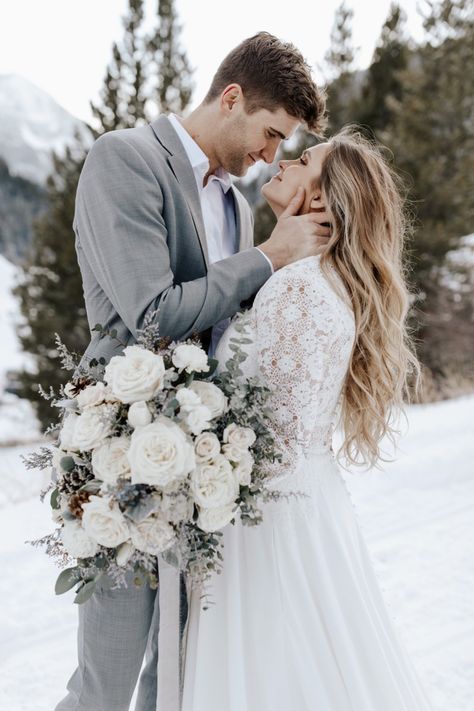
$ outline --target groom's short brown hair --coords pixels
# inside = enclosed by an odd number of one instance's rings
[[[323,130],[325,123],[325,92],[317,87],[312,77],[310,68],[299,51],[293,44],[284,42],[266,32],[261,32],[245,40],[230,52],[221,63],[214,77],[204,102],[208,103],[216,99],[228,84],[236,83],[241,86],[244,96],[246,112],[253,113],[261,109],[273,111],[280,107],[284,108],[289,115],[299,119],[311,131],[317,133]]]

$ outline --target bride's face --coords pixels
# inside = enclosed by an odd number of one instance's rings
[[[286,208],[291,199],[295,194],[300,185],[305,189],[305,199],[299,214],[305,214],[310,211],[312,201],[321,198],[321,192],[319,187],[322,165],[329,147],[329,143],[322,143],[304,151],[300,157],[294,160],[283,160],[279,162],[279,172],[267,183],[263,185],[261,192],[277,216]]]

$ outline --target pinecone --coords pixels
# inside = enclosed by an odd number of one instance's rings
[[[85,468],[76,468],[69,472],[63,472],[58,479],[57,486],[59,493],[70,495],[75,493],[83,485],[94,478],[94,475]]]
[[[82,519],[83,512],[82,505],[90,500],[91,493],[87,491],[82,491],[71,495],[68,503],[68,507],[72,514],[74,514],[77,518]]]

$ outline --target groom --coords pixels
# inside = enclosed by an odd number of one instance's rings
[[[249,204],[232,184],[229,174],[242,177],[259,159],[271,164],[281,141],[289,137],[301,123],[314,132],[321,127],[325,99],[312,80],[309,69],[297,49],[262,31],[238,45],[219,66],[205,100],[185,119],[161,115],[148,126],[106,133],[95,142],[86,160],[78,186],[74,224],[76,252],[82,276],[89,326],[100,323],[109,330],[115,329],[121,344],[133,344],[147,314],[157,309],[160,334],[179,340],[198,332],[212,354],[230,318],[246,304],[273,273],[288,263],[317,253],[329,235],[326,213],[296,216],[305,194],[296,195],[267,240],[257,248],[253,246],[253,221]],[[159,609],[157,592],[147,586],[112,589],[104,578],[89,601],[79,606],[78,666],[67,685],[68,693],[54,711],[128,711],[146,648],[148,660],[140,679],[136,711],[156,711]],[[108,360],[124,347],[94,331],[82,361],[103,356]]]

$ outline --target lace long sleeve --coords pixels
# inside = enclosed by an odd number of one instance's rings
[[[284,460],[271,465],[271,474],[276,477],[285,476],[292,473],[310,448],[326,451],[331,447],[333,419],[349,363],[354,334],[353,314],[345,302],[337,295],[320,269],[319,260],[312,258],[294,263],[276,273],[259,292],[254,303],[254,322],[259,373],[271,391],[270,402],[274,435]]]

